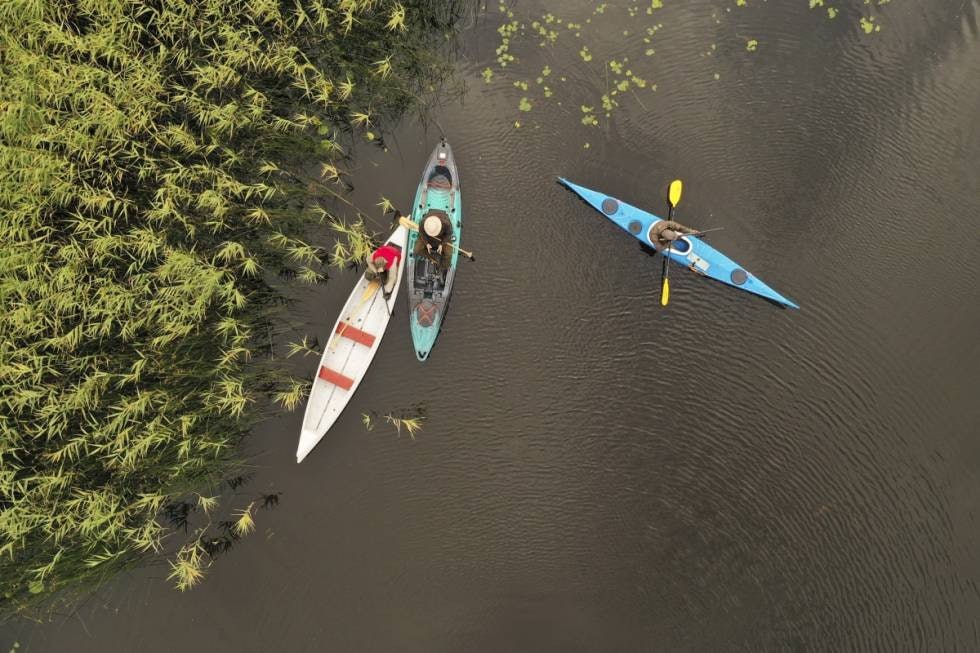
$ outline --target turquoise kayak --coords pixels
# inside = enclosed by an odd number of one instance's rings
[[[425,361],[429,356],[438,336],[447,310],[457,268],[459,253],[453,246],[449,269],[444,271],[426,256],[415,256],[414,250],[419,237],[418,232],[410,230],[407,248],[406,281],[409,298],[410,326],[414,347],[418,360]],[[416,194],[413,206],[412,219],[420,228],[426,216],[434,213],[448,217],[453,229],[454,244],[459,244],[461,235],[462,203],[458,173],[451,149],[447,142],[443,139],[430,156]]]
[[[671,260],[695,272],[734,287],[760,296],[787,307],[798,309],[798,305],[773,289],[743,268],[737,263],[705,242],[702,238],[695,236],[684,236],[673,243],[670,253]],[[662,218],[614,198],[571,182],[559,176],[559,182],[574,192],[603,215],[645,245],[657,249],[650,237],[651,227],[662,220]]]

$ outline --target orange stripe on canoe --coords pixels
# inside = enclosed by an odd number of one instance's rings
[[[354,385],[354,379],[341,374],[322,365],[319,370],[318,377],[327,382],[333,384],[345,390],[349,390]]]
[[[347,322],[338,322],[335,332],[343,337],[345,337],[365,346],[370,347],[374,344],[376,337],[351,325]]]

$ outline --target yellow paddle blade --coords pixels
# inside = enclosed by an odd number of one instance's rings
[[[678,179],[671,182],[669,189],[669,202],[672,207],[676,207],[681,198],[682,192],[682,181]]]
[[[661,302],[662,306],[667,306],[669,301],[669,279],[664,279],[662,289],[662,293]]]
[[[380,288],[381,284],[379,279],[375,279],[370,281],[363,293],[361,297],[361,303],[365,302],[369,298]],[[355,309],[360,307],[360,304]]]
[[[417,231],[419,230],[419,226],[415,223],[402,215],[399,219],[399,224],[405,227],[410,230]]]

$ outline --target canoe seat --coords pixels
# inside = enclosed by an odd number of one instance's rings
[[[335,330],[336,333],[357,343],[369,347],[373,346],[376,337],[345,322],[339,322]]]
[[[322,365],[319,370],[318,376],[325,381],[341,388],[348,391],[354,384],[354,379],[341,374]]]

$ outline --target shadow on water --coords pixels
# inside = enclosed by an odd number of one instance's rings
[[[204,509],[199,501],[176,500],[163,505],[162,515],[171,529],[185,533],[192,531],[198,534],[196,538],[212,561],[219,555],[228,552],[247,535],[241,529],[236,520],[230,519],[220,519],[215,522],[212,515]],[[258,511],[271,511],[279,506],[283,493],[279,492],[258,493],[249,501],[242,502],[241,491],[255,478],[255,472],[246,474],[240,474],[226,480],[225,484],[228,491],[234,494],[236,504],[243,503],[254,507]]]

